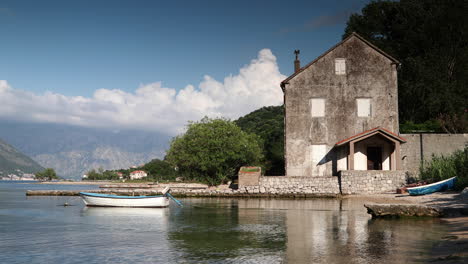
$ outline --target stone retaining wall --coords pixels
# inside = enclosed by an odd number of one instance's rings
[[[254,186],[241,186],[237,189],[233,189],[226,185],[201,188],[201,186],[196,186],[199,188],[172,188],[171,193],[178,197],[288,197],[292,198],[321,197],[333,197],[342,194],[370,194],[390,192],[395,192],[396,188],[400,187],[406,183],[406,176],[405,171],[341,171],[339,176],[324,176],[320,177],[300,176],[295,177],[283,176],[263,176],[259,178],[259,184]],[[165,186],[161,185],[153,185],[153,188],[103,188],[100,190],[94,190],[91,192],[110,193],[125,195],[158,195]],[[79,191],[36,191],[28,191],[26,195],[78,195]]]
[[[464,148],[468,143],[468,134],[433,134],[421,133],[417,134],[400,134],[408,141],[401,145],[402,169],[409,171],[409,175],[416,178],[419,176],[419,167],[422,160],[428,161],[432,159],[432,155],[449,155],[455,151]]]
[[[301,177],[273,176],[263,176],[265,177],[260,177],[258,186],[252,186],[240,187],[238,191],[255,194],[261,194],[266,193],[275,195],[276,194],[315,194],[320,195],[324,194],[331,195],[340,194],[339,190],[338,177],[334,176],[318,177],[311,177],[305,176]]]
[[[395,192],[396,189],[405,185],[406,183],[406,171],[399,170],[395,171],[374,171],[355,170],[351,171],[342,171],[338,174],[341,180],[341,194],[369,194],[391,192]]]

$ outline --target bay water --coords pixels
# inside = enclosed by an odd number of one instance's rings
[[[446,228],[438,219],[427,218],[387,219],[371,219],[363,205],[364,201],[356,199],[243,199],[219,198],[190,198],[180,199],[185,206],[179,207],[172,203],[169,208],[86,208],[79,197],[26,197],[25,192],[33,189],[90,190],[98,186],[51,185],[2,181],[0,185],[0,263],[269,263],[420,263],[426,261],[433,245],[444,235]],[[72,206],[63,206],[65,202]]]

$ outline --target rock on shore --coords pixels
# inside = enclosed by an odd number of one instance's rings
[[[390,217],[413,216],[425,216],[438,217],[443,216],[443,211],[441,208],[416,204],[367,204],[363,205],[367,208],[368,213],[372,215],[373,218],[384,217]]]

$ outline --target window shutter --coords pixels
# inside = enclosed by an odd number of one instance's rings
[[[346,73],[346,66],[345,59],[339,58],[340,59],[335,59],[335,74],[338,75],[345,75]]]
[[[371,115],[371,99],[369,98],[358,98],[357,100],[356,98],[357,108],[357,113],[358,117],[370,117]]]
[[[321,98],[312,98],[311,100],[310,98],[311,116],[314,117],[324,117],[325,115],[325,99]]]

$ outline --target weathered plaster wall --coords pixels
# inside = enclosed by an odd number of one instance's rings
[[[405,138],[407,142],[401,145],[402,168],[409,171],[409,175],[414,177],[418,176],[419,167],[422,159],[426,160],[430,160],[433,155],[445,155],[450,154],[457,150],[462,149],[468,144],[468,134],[423,134],[402,134],[401,136]]]
[[[290,80],[285,89],[285,127],[286,141],[285,145],[286,159],[286,175],[291,176],[320,176],[332,175],[336,170],[338,159],[343,166],[343,161],[339,159],[335,150],[331,151],[334,145],[339,141],[369,129],[380,126],[398,134],[397,78],[396,66],[386,57],[379,53],[356,37],[352,37],[345,42],[335,48],[302,72]],[[372,98],[372,115],[368,117],[358,117],[356,98]],[[312,98],[325,98],[325,115],[321,117],[312,117],[311,102]],[[346,58],[346,75],[335,75],[335,58]],[[316,153],[311,153],[311,145],[325,145],[326,150],[319,162],[316,162]]]
[[[340,171],[341,183],[341,194],[369,194],[391,192],[395,192],[396,189],[405,185],[406,183],[406,172],[401,170],[397,171]]]

